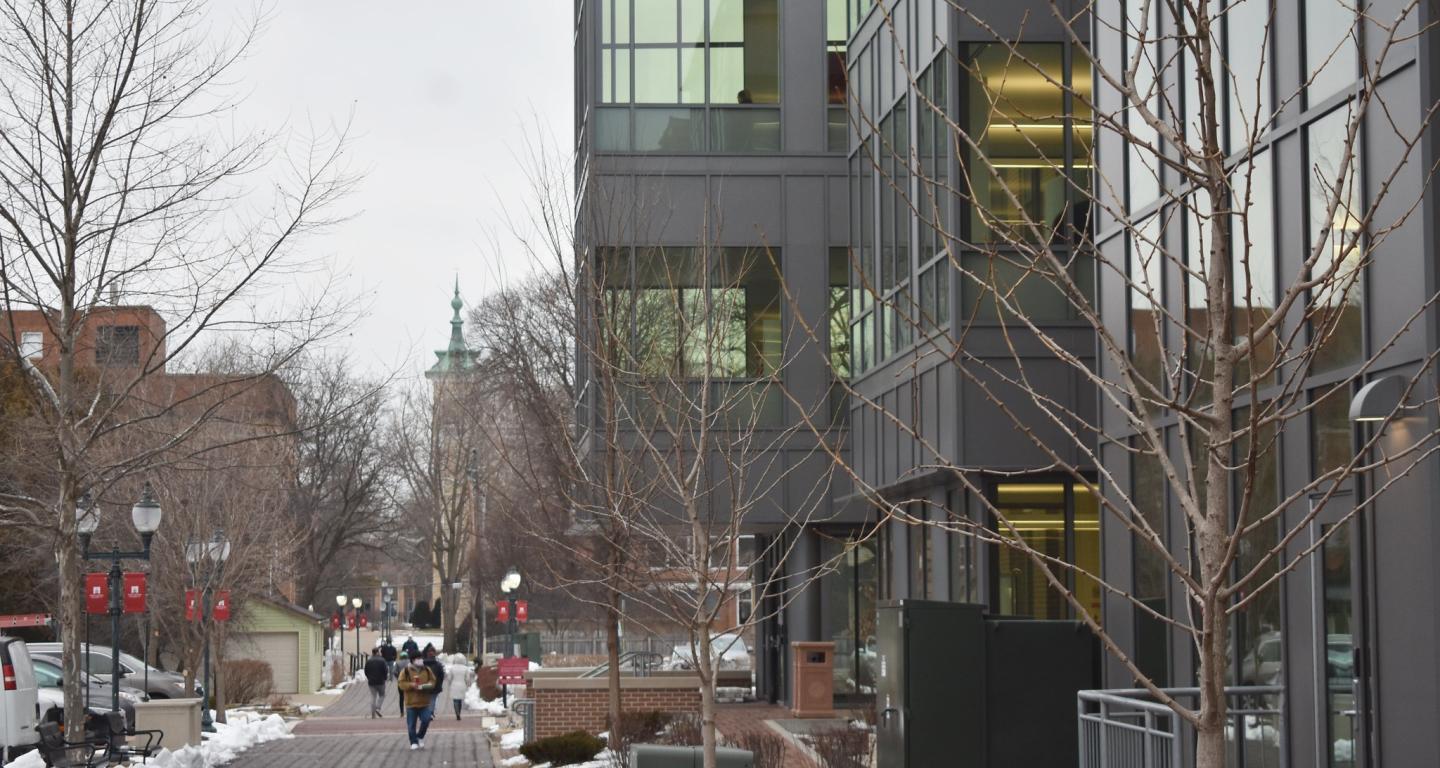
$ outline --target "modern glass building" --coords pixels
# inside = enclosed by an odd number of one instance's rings
[[[789,641],[832,640],[837,644],[836,690],[863,696],[870,690],[863,656],[873,636],[876,554],[870,546],[851,543],[872,515],[849,499],[848,484],[817,451],[814,430],[797,428],[805,411],[844,448],[844,410],[829,408],[834,370],[849,370],[846,250],[850,240],[844,121],[846,40],[867,4],[857,0],[594,0],[576,5],[576,138],[579,161],[581,237],[593,264],[604,264],[606,292],[631,298],[625,310],[640,373],[704,377],[719,389],[752,387],[778,376],[781,387],[756,388],[754,421],[766,433],[754,441],[786,474],[765,503],[744,518],[763,558],[755,573],[805,574],[825,557],[841,565],[793,598],[764,600],[754,608],[766,617],[754,641],[757,689],[764,698],[783,701],[789,697]],[[582,408],[582,426],[596,427],[596,412]]]

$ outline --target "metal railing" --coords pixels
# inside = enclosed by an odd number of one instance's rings
[[[522,718],[524,734],[524,743],[529,743],[535,741],[535,720],[534,713],[536,700],[529,698],[514,700],[511,706],[514,712]]]
[[[622,671],[628,669],[632,670],[635,677],[648,677],[651,671],[659,667],[664,658],[661,654],[647,651],[629,651],[619,655],[619,666]],[[609,663],[605,662],[592,668],[579,676],[583,678],[594,678],[606,675],[609,670]]]
[[[1079,729],[1080,768],[1186,768],[1193,763],[1195,734],[1192,726],[1167,706],[1156,701],[1146,689],[1085,690],[1076,694]],[[1283,748],[1285,725],[1282,703],[1283,688],[1276,686],[1238,686],[1225,689],[1228,700],[1226,734],[1229,757],[1227,764],[1241,768],[1276,768],[1284,764]],[[1199,696],[1199,688],[1166,688],[1165,693],[1178,701],[1192,701]]]

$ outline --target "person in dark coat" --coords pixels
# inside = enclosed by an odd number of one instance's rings
[[[407,639],[401,648],[407,653],[408,657],[412,659],[419,655],[420,651],[418,645],[413,637],[407,637]]]
[[[397,675],[396,663],[398,651],[391,641],[387,638],[382,644],[380,649],[382,657],[387,665],[390,679],[394,679]]]
[[[381,707],[385,697],[385,688],[390,676],[390,668],[381,654],[381,649],[376,647],[364,665],[364,673],[371,692],[371,719],[382,717]]]

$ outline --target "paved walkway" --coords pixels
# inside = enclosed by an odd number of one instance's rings
[[[723,704],[716,707],[716,728],[722,735],[734,738],[745,732],[757,731],[786,736],[783,730],[770,726],[768,722],[794,717],[787,708],[765,703],[744,703],[742,704]],[[815,763],[795,745],[793,738],[788,738],[784,768],[814,768]]]
[[[485,733],[479,730],[438,732],[432,731],[426,740],[426,749],[410,752],[403,732],[392,734],[297,735],[294,739],[271,742],[257,746],[242,754],[226,768],[440,768],[491,768],[490,748]]]
[[[386,698],[381,710],[384,717],[377,719],[370,718],[370,693],[368,685],[353,682],[335,701],[296,726],[294,732],[298,735],[357,733],[393,733],[403,735],[405,731],[405,721],[400,710],[398,692],[393,683],[386,684]],[[461,720],[456,721],[448,694],[442,693],[429,731],[479,731],[483,729],[482,715],[475,712],[463,713]]]

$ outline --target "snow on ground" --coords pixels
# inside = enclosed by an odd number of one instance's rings
[[[5,764],[5,768],[45,768],[45,763],[38,751],[30,751],[10,762]],[[528,765],[528,762],[522,764]]]
[[[258,744],[276,740],[293,738],[290,732],[290,725],[278,715],[261,716],[250,712],[231,711],[226,713],[229,723],[215,723],[216,733],[206,735],[202,746],[187,746],[173,752],[164,748],[147,764],[156,768],[213,768],[232,761],[242,752]]]
[[[464,703],[465,711],[475,711],[494,716],[503,716],[506,712],[505,706],[498,700],[484,700],[481,696],[478,686],[473,683],[466,692]]]
[[[524,729],[516,729],[503,734],[501,738],[500,745],[502,749],[518,749],[524,742]]]

